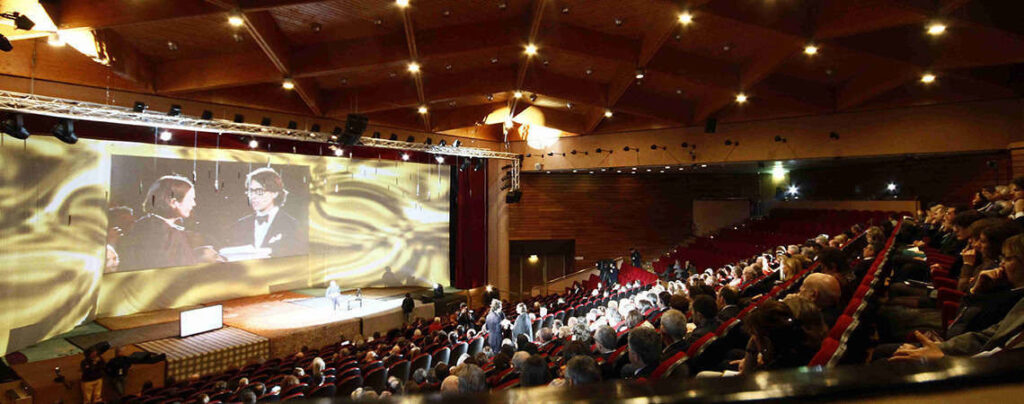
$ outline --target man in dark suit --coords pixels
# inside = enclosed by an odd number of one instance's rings
[[[624,367],[622,371],[622,377],[630,379],[649,377],[654,370],[659,366],[662,349],[662,344],[661,337],[656,330],[650,327],[637,327],[629,332],[628,343],[628,348],[630,364]]]
[[[741,310],[739,306],[739,293],[735,288],[728,286],[719,289],[717,300],[716,302],[719,308],[719,311],[717,317],[721,322],[725,322],[737,316]]]
[[[686,335],[685,339],[687,347],[685,349],[707,334],[715,331],[722,323],[717,318],[718,309],[714,299],[711,295],[704,294],[696,297],[691,305],[691,318],[696,325],[695,329]]]
[[[679,352],[683,352],[687,349],[689,345],[685,339],[687,319],[683,313],[677,310],[671,309],[662,315],[660,325],[664,341],[667,344],[662,352],[661,359],[666,360]]]
[[[308,234],[296,219],[281,210],[287,199],[288,192],[284,187],[281,176],[271,168],[265,167],[250,172],[246,178],[246,194],[254,213],[241,218],[231,228],[228,237],[229,246],[253,245],[256,249],[269,248],[271,257],[297,255],[307,253]]]
[[[490,302],[490,311],[487,315],[485,321],[485,328],[488,333],[488,344],[495,352],[501,349],[502,335],[502,331],[501,324],[505,317],[501,310],[502,310],[502,304],[500,300],[495,299]]]

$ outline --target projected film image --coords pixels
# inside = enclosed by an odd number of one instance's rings
[[[204,161],[114,155],[111,159],[111,186],[106,267],[105,273],[155,268],[185,266],[203,263],[228,262],[308,254],[309,167],[296,165],[263,165],[252,163]]]

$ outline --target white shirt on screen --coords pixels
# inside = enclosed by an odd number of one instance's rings
[[[253,245],[257,248],[263,247],[262,244],[271,224],[279,210],[279,208],[275,206],[266,213],[257,213],[255,222],[254,241]],[[258,219],[266,216],[267,220],[261,223]]]

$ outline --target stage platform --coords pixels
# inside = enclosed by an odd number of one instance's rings
[[[431,318],[435,316],[434,303],[423,303],[417,298],[429,288],[362,288],[363,305],[335,311],[324,297],[324,288],[302,289],[208,303],[224,305],[224,329],[185,338],[176,337],[179,308],[99,319],[85,327],[89,333],[71,333],[36,345],[42,346],[59,345],[61,350],[40,361],[38,353],[32,362],[13,366],[35,392],[35,404],[49,404],[59,399],[66,403],[80,403],[78,364],[82,359],[81,349],[101,340],[127,344],[130,351],[144,351],[167,354],[167,361],[151,365],[138,365],[129,377],[128,394],[137,394],[143,382],[149,380],[159,387],[169,375],[177,381],[194,373],[205,375],[275,357],[281,357],[296,353],[304,346],[315,348],[360,334],[367,336],[401,326],[404,320],[400,305],[406,292],[417,297],[413,317]],[[71,386],[70,390],[53,381],[53,366],[62,367]],[[342,292],[344,299],[354,298],[355,289]],[[67,346],[79,348],[69,350]]]

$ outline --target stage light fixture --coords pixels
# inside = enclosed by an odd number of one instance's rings
[[[320,124],[314,124],[310,127],[310,131],[313,132],[317,133],[321,131],[321,127]]]
[[[173,104],[169,109],[168,113],[166,114],[169,116],[180,116],[182,111],[182,110],[181,106],[177,104]]]
[[[286,128],[294,130],[297,129],[297,122],[295,121],[289,121]]]
[[[78,138],[74,131],[74,125],[72,120],[63,118],[58,121],[51,131],[54,136],[65,143],[69,144],[73,144],[77,142]]]
[[[144,112],[148,107],[144,102],[139,101],[135,101],[134,104],[133,108],[133,112],[140,113]]]
[[[678,20],[682,25],[688,25],[692,23],[693,21],[693,15],[688,12],[684,12],[680,14],[679,13]]]
[[[473,169],[475,171],[479,171],[483,169],[485,160],[481,158],[475,159],[475,163]]]
[[[536,101],[538,97],[536,94],[537,93],[534,93],[530,95],[529,98],[531,102],[536,102]]]
[[[381,137],[381,135],[379,131],[375,131],[371,137],[375,139],[380,139]]]
[[[13,47],[10,41],[4,35],[0,34],[0,50],[1,50],[5,52],[9,52],[13,50]]]
[[[254,138],[253,138],[249,140],[248,145],[250,148],[254,149],[258,147],[259,146],[259,142]]]
[[[454,142],[453,140],[452,147],[456,148],[461,147],[462,143],[461,140],[457,139]]]
[[[402,153],[401,158],[404,161],[408,161],[410,157],[410,155],[408,153]]]
[[[261,125],[264,126],[270,126],[272,121],[271,122],[271,118],[267,117],[263,117],[261,120]]]
[[[233,122],[238,123],[243,123],[244,121],[244,115],[240,114],[235,114],[233,121]]]
[[[522,98],[523,94],[521,91],[516,91],[513,93],[513,97],[517,99]]]
[[[30,132],[24,127],[24,118],[22,114],[14,114],[3,120],[0,124],[0,131],[18,139],[25,140],[30,136]]]
[[[643,68],[637,68],[635,72],[635,78],[638,80],[640,80],[644,78],[645,76],[645,72]]]
[[[394,133],[391,133],[389,140],[394,141],[398,141],[399,139],[398,135]]]
[[[424,142],[424,144],[428,145],[432,145],[433,143],[433,142],[432,138],[428,137],[427,137]]]
[[[0,17],[6,18],[14,21],[15,28],[28,31],[32,29],[35,25],[33,21],[26,16],[17,12],[12,12],[10,13],[4,13],[0,14]]]
[[[166,142],[171,140],[173,136],[172,132],[169,131],[169,130],[165,130],[160,133],[159,138],[162,141]]]
[[[208,110],[204,110],[201,115],[201,119],[207,120],[211,120],[213,117],[213,112]]]
[[[415,137],[411,135],[407,137],[406,142],[409,143],[415,143]]]
[[[444,147],[447,146],[447,141],[445,139],[442,139],[438,142],[438,146]]]
[[[467,158],[468,159],[463,159],[459,169],[461,171],[465,171],[469,169],[471,163],[469,159]]]
[[[240,27],[244,24],[244,20],[241,11],[235,10],[230,12],[228,18],[228,22],[231,26],[236,27]]]

